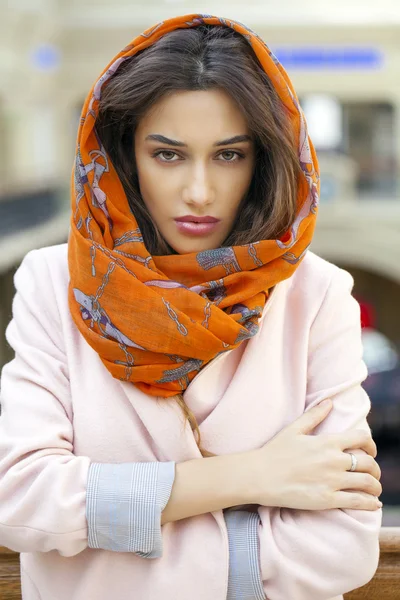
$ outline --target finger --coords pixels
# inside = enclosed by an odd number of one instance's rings
[[[340,433],[341,434],[331,434],[331,440],[343,450],[360,449],[364,450],[369,455],[375,458],[377,454],[377,450],[376,445],[370,433],[364,430],[359,430],[355,429]]]
[[[332,409],[332,400],[327,399],[317,405],[307,410],[289,426],[289,428],[300,434],[308,434],[320,424],[326,417]]]
[[[365,510],[373,511],[381,508],[381,504],[378,499],[371,495],[358,492],[357,493],[345,491],[339,491],[334,494],[333,503],[334,501],[334,508],[348,509]]]
[[[363,473],[369,473],[379,481],[380,481],[381,477],[381,470],[377,462],[370,456],[362,451],[356,449],[352,450],[355,455],[357,460],[357,465],[355,471]],[[343,456],[342,461],[344,470],[349,471],[352,463],[351,458],[348,452],[342,452]]]
[[[341,480],[340,486],[339,490],[351,490],[364,492],[371,495],[378,497],[382,494],[382,487],[379,481],[369,473],[350,472],[345,474]]]

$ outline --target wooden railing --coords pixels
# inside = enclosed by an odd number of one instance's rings
[[[380,546],[381,550],[379,566],[372,580],[366,585],[345,595],[345,600],[400,600],[400,527],[386,527],[381,529],[380,540]],[[0,596],[1,600],[21,600],[19,560],[19,555],[3,547],[0,547]]]
[[[6,548],[0,546],[0,600],[21,600],[20,574],[19,561],[19,555]]]
[[[372,580],[366,585],[345,595],[345,600],[400,600],[400,527],[382,527],[380,534],[380,559],[378,568]]]

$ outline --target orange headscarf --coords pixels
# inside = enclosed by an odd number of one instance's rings
[[[72,177],[72,213],[69,243],[69,267],[70,273],[69,306],[77,327],[114,377],[131,382],[150,395],[168,397],[183,392],[201,368],[219,354],[234,348],[257,333],[259,320],[271,288],[293,274],[307,250],[314,231],[318,201],[319,187],[318,166],[313,147],[308,137],[305,120],[288,76],[266,45],[255,33],[236,22],[207,15],[191,15],[166,20],[140,35],[111,61],[91,90],[83,107],[77,142],[76,159]],[[123,187],[105,151],[95,134],[94,127],[103,85],[126,59],[149,46],[162,36],[175,29],[195,27],[201,24],[230,27],[246,37],[288,111],[298,142],[298,154],[302,172],[298,188],[298,212],[292,227],[281,240],[259,240],[249,244],[181,255],[151,256],[145,246],[136,220],[130,209]]]

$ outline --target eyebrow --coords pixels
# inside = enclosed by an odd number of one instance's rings
[[[187,147],[187,144],[177,140],[171,139],[159,134],[151,134],[146,137],[146,140],[160,142],[171,146],[178,147]],[[251,141],[251,137],[248,135],[238,135],[227,139],[216,142],[213,145],[218,147],[223,146],[234,144],[242,142],[247,142]]]

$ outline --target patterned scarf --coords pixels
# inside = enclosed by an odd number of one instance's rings
[[[256,335],[260,318],[271,288],[292,275],[304,256],[311,241],[315,225],[319,190],[318,166],[313,147],[308,137],[305,119],[287,74],[266,45],[254,32],[236,22],[207,15],[191,15],[167,20],[144,32],[114,58],[91,89],[83,108],[78,133],[75,164],[72,175],[72,213],[68,252],[70,277],[69,304],[72,316],[80,332],[115,378],[133,383],[149,395],[169,397],[183,392],[199,371],[217,355],[235,348],[242,342]],[[281,239],[256,241],[245,245],[221,248],[183,255],[151,256],[145,245],[135,217],[131,211],[121,183],[94,129],[103,84],[111,77],[125,60],[153,43],[163,35],[175,29],[195,27],[202,24],[229,27],[246,37],[288,111],[298,144],[301,179],[298,187],[297,216],[290,230]]]

